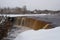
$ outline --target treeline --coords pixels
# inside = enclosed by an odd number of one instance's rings
[[[60,10],[55,11],[51,10],[36,10],[36,9],[32,11],[25,9],[27,8],[21,8],[18,7],[14,8],[5,8],[1,9],[0,7],[0,14],[55,14],[60,13]]]

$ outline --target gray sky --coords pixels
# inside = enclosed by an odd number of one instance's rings
[[[25,5],[27,6],[27,9],[32,10],[37,9],[46,10],[44,9],[53,10],[60,10],[60,0],[0,0],[0,7],[8,7],[12,8],[17,7],[21,7]]]

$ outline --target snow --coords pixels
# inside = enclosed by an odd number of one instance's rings
[[[51,14],[0,14],[0,16],[2,16],[13,17],[24,16],[43,16],[50,15],[51,17]]]
[[[49,29],[41,29],[36,31],[32,30],[29,30],[21,33],[13,40],[60,40],[60,27],[55,27],[57,28]]]

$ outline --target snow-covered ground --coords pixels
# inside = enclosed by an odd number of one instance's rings
[[[58,28],[50,29],[42,29],[37,31],[31,30],[26,31],[19,34],[14,40],[60,40],[60,27],[56,27]]]
[[[52,16],[57,14],[0,14],[0,16],[2,16],[13,17],[24,16],[48,16],[46,15],[50,16],[52,15]]]

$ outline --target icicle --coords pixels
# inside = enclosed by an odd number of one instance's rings
[[[24,24],[24,19],[26,19],[22,17],[21,22],[21,26],[25,25]]]

